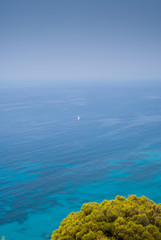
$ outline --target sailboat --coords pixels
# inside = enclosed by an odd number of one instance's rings
[[[79,121],[80,120],[80,116],[78,114],[77,120]]]

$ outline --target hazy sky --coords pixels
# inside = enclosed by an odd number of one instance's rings
[[[0,0],[0,81],[20,81],[45,80],[49,79],[58,80],[73,80],[78,81],[91,79],[95,80],[138,79],[161,79],[161,0]]]

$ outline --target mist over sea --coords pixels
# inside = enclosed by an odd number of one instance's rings
[[[139,84],[116,83],[86,84],[73,85],[49,84],[38,86],[4,87],[0,89],[0,219],[0,238],[4,235],[7,240],[38,240],[47,239],[65,217],[72,211],[79,211],[84,202],[100,202],[106,199],[114,199],[118,194],[126,197],[130,194],[145,195],[157,203],[161,202],[161,85],[158,81]],[[80,120],[76,120],[79,114]]]

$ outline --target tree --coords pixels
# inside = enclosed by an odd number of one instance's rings
[[[161,240],[161,204],[156,204],[152,201],[144,196],[138,197],[135,195],[130,195],[127,199],[118,195],[114,200],[109,201],[105,199],[101,204],[95,203],[87,203],[83,205],[80,212],[74,213],[69,214],[67,218],[63,220],[59,228],[53,232],[51,240],[104,240],[119,240],[117,239],[126,240]]]

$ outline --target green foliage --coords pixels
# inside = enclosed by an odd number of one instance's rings
[[[156,204],[152,201],[148,199],[144,196],[138,197],[135,195],[130,195],[127,199],[121,196],[117,196],[114,200],[109,201],[105,200],[100,204],[94,203],[87,203],[83,205],[80,212],[74,213],[69,214],[67,218],[63,220],[59,228],[53,232],[51,240],[161,240],[161,204]]]

